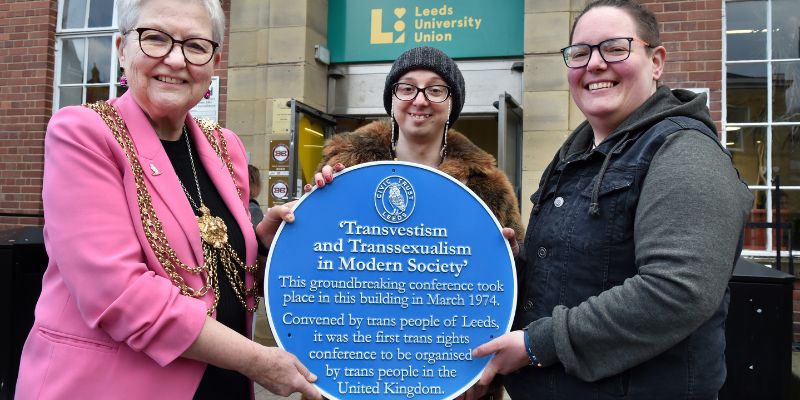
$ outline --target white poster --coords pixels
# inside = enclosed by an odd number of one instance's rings
[[[209,90],[211,91],[209,99],[204,98],[194,107],[191,110],[191,116],[202,119],[210,119],[216,122],[218,121],[219,101],[219,76],[213,76]]]

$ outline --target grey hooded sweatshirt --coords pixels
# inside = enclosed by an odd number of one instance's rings
[[[674,117],[688,117],[716,133],[715,125],[708,112],[705,95],[661,87],[595,149],[591,149],[593,130],[586,121],[572,133],[545,172],[538,191],[532,196],[534,207],[524,245],[520,307],[515,326],[529,329],[529,345],[544,368],[527,367],[506,381],[520,389],[526,375],[534,379],[537,370],[549,370],[575,377],[582,382],[592,382],[633,370],[673,348],[721,312],[724,321],[726,287],[739,251],[742,230],[754,198],[733,167],[730,156],[715,139],[692,128],[680,129],[663,136],[657,146],[649,145],[648,163],[638,164],[638,155],[632,155],[648,138],[666,120],[685,121]],[[581,276],[582,269],[593,269],[605,262],[608,273],[596,283],[586,283],[595,271]],[[601,235],[591,231],[598,215],[610,221]],[[622,178],[632,175],[625,188],[613,181],[613,173]],[[625,271],[617,281],[607,277],[620,269]],[[592,203],[586,209],[570,211],[568,207]],[[597,290],[582,298],[574,294]],[[612,196],[623,196],[614,203],[608,204]],[[618,242],[604,235],[618,234]],[[646,394],[647,388],[629,388]],[[572,290],[581,284],[592,288]],[[626,232],[612,233],[621,226]],[[618,195],[628,189],[632,194]]]

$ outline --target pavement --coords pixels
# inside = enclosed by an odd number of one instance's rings
[[[270,392],[266,389],[255,383],[255,400],[271,400],[286,399],[286,397],[282,397],[274,394]],[[301,399],[301,396],[298,394],[294,394],[287,398],[297,400]]]

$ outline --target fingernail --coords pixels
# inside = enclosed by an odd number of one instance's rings
[[[326,182],[330,183],[331,182],[332,182],[333,177],[330,175],[326,176],[325,177]]]
[[[344,169],[344,165],[341,163],[337,163],[336,165],[335,163],[335,168],[339,170]]]
[[[323,180],[321,179],[317,180],[315,180],[316,185],[318,186],[322,186],[323,182]]]
[[[288,214],[285,219],[288,222],[294,222],[295,218],[296,217],[292,214]]]

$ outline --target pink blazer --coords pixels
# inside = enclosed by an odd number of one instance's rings
[[[213,298],[212,292],[199,299],[183,296],[170,280],[147,242],[139,215],[134,177],[128,160],[107,126],[93,110],[78,106],[61,109],[50,120],[46,133],[43,200],[45,217],[44,240],[50,261],[43,278],[42,292],[35,310],[35,322],[24,346],[16,391],[16,399],[192,399],[207,364],[179,357],[199,335]],[[145,115],[129,93],[111,101],[126,123],[145,174],[145,181],[156,212],[171,246],[186,265],[196,266],[202,261],[201,241],[195,216],[160,141]],[[256,262],[257,244],[249,217],[246,151],[242,143],[231,131],[223,130],[242,197],[238,195],[228,171],[193,120],[187,116],[186,122],[205,168],[244,234],[247,264]],[[195,288],[202,286],[199,276],[183,272],[186,283]],[[252,285],[252,276],[247,274],[247,285]],[[161,174],[153,174],[151,163]]]

